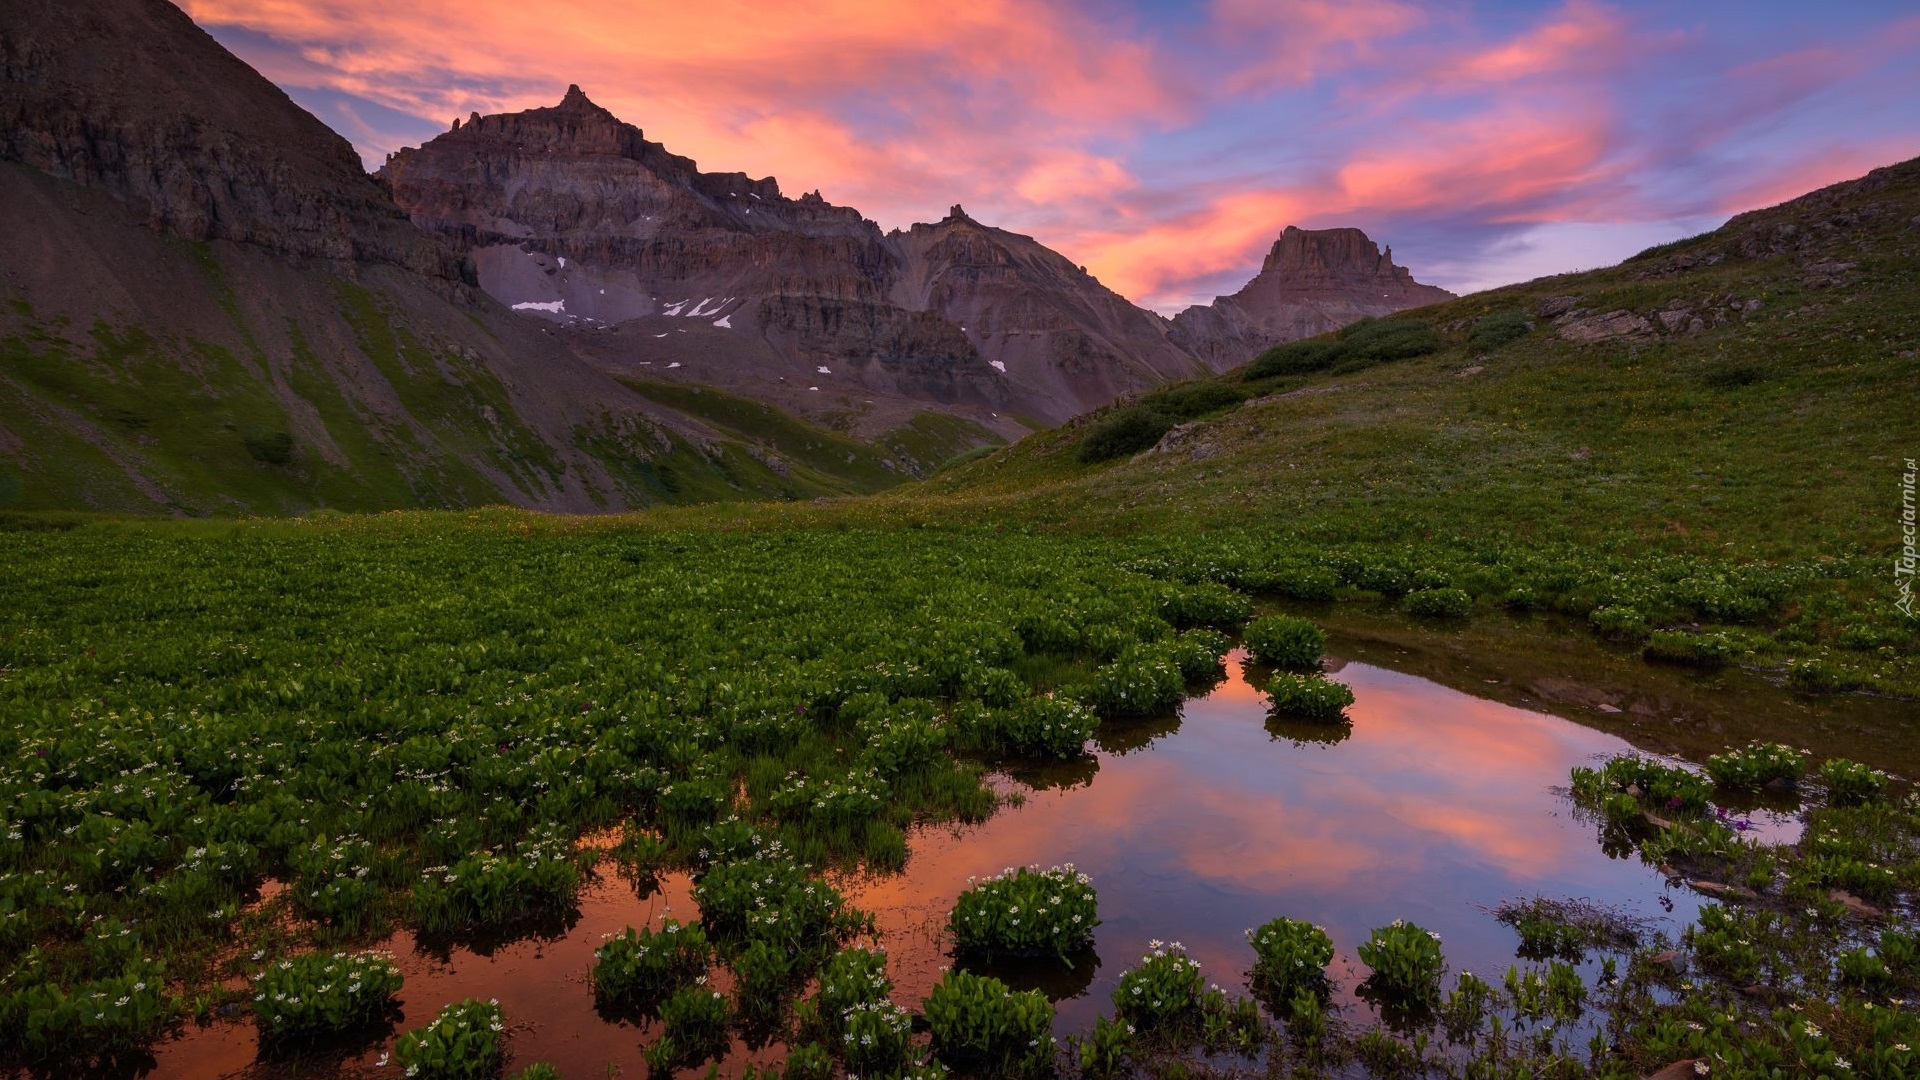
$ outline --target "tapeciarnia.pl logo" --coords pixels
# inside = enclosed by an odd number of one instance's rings
[[[1916,468],[1916,459],[1905,459],[1905,470],[1901,479],[1901,515],[1902,551],[1896,562],[1896,576],[1898,599],[1895,604],[1906,616],[1914,617],[1912,586],[1916,570],[1916,511],[1915,498]]]

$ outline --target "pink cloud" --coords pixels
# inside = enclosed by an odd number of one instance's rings
[[[1611,71],[1618,65],[1622,49],[1630,40],[1622,19],[1611,9],[1583,0],[1574,0],[1554,19],[1533,30],[1487,48],[1444,59],[1426,78],[1438,87],[1463,83],[1505,83],[1544,75],[1560,81],[1573,74]]]

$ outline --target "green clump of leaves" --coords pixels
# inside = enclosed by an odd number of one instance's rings
[[[1885,771],[1843,758],[1831,758],[1821,764],[1818,775],[1826,788],[1829,805],[1838,806],[1859,806],[1880,801],[1884,796],[1891,778]]]
[[[1643,808],[1654,809],[1664,816],[1679,813],[1698,815],[1706,810],[1712,794],[1712,785],[1698,774],[1635,754],[1625,754],[1609,759],[1598,769],[1577,766],[1571,772],[1571,789],[1576,803],[1593,810],[1606,812],[1609,819],[1622,816],[1609,808],[1623,804],[1614,800],[1624,799],[1625,817],[1637,816]]]
[[[1199,963],[1189,957],[1179,943],[1165,944],[1155,939],[1139,964],[1123,973],[1111,997],[1118,1018],[1146,1034],[1165,1034],[1187,1027],[1196,1021],[1203,999],[1203,980]]]
[[[1472,597],[1462,589],[1447,587],[1443,588],[1418,589],[1408,592],[1402,602],[1407,613],[1423,618],[1441,620],[1459,620],[1467,618],[1471,614],[1473,606]]]
[[[1167,645],[1156,642],[1141,642],[1125,646],[1113,661],[1096,670],[1089,693],[1090,703],[1099,714],[1106,717],[1149,716],[1172,708],[1185,699],[1187,679]]]
[[[1099,716],[1089,707],[1065,697],[1027,697],[1008,709],[979,706],[957,709],[956,718],[967,744],[974,749],[1005,756],[1041,759],[1066,759],[1080,756],[1099,723]]]
[[[659,1008],[663,1029],[661,1037],[645,1054],[648,1065],[663,1069],[676,1065],[702,1061],[722,1055],[728,1046],[733,1009],[726,996],[702,980],[675,991]]]
[[[467,999],[446,1005],[427,1026],[401,1035],[393,1052],[393,1061],[407,1077],[417,1080],[473,1080],[494,1075],[502,1063],[505,1023],[497,1000]]]
[[[671,994],[705,976],[712,958],[712,948],[699,924],[683,925],[669,916],[658,929],[629,927],[596,949],[590,977],[596,997],[610,1005],[650,1009]]]
[[[1436,352],[1444,346],[1444,341],[1436,331],[1422,320],[1409,318],[1364,319],[1339,332],[1346,351],[1332,369],[1336,373],[1358,369],[1380,363],[1412,358]]]
[[[1014,991],[998,979],[956,970],[946,973],[922,1004],[931,1031],[935,1054],[943,1060],[995,1076],[1028,1076],[1045,1074],[1051,1067],[1054,1045],[1051,1031],[1055,1015],[1054,1007],[1039,990]]]
[[[1273,615],[1255,619],[1247,625],[1242,640],[1256,661],[1289,671],[1304,672],[1319,672],[1328,636],[1310,620],[1288,615]]]
[[[1319,674],[1281,672],[1274,675],[1265,689],[1275,712],[1308,720],[1335,721],[1344,718],[1346,710],[1355,700],[1352,690],[1344,684],[1330,680]]]
[[[1331,371],[1337,373],[1359,370],[1379,363],[1412,358],[1436,352],[1445,345],[1443,338],[1422,320],[1409,318],[1385,319],[1366,318],[1347,327],[1331,338],[1325,336],[1277,345],[1262,352],[1248,365],[1243,377],[1249,380]]]
[[[1641,653],[1647,660],[1675,664],[1711,670],[1728,666],[1743,650],[1734,640],[1724,633],[1695,633],[1673,630],[1658,630],[1652,632]]]
[[[1094,464],[1143,451],[1155,445],[1176,423],[1174,418],[1154,407],[1142,403],[1119,408],[1094,422],[1081,442],[1077,457],[1083,464]]]
[[[582,885],[581,858],[562,829],[553,826],[535,829],[509,853],[475,852],[448,866],[426,868],[414,889],[414,908],[421,925],[429,932],[499,926],[572,906]]]
[[[1332,941],[1323,927],[1305,921],[1281,917],[1246,932],[1256,955],[1256,961],[1250,972],[1254,987],[1271,1003],[1283,1006],[1303,991],[1324,994],[1330,985],[1325,970],[1334,957]]]
[[[851,907],[836,888],[811,876],[804,867],[781,851],[756,851],[752,857],[716,864],[702,875],[692,891],[711,935],[722,940],[743,940],[757,935],[797,950],[813,950],[850,937],[868,921]]]
[[[1358,956],[1372,971],[1367,981],[1374,991],[1384,997],[1406,1003],[1437,1003],[1440,980],[1445,964],[1439,935],[1411,923],[1396,919],[1390,926],[1373,929],[1368,940],[1357,947]]]
[[[819,973],[813,1013],[821,1032],[828,1042],[838,1039],[841,1033],[840,1018],[855,1005],[871,1004],[887,1000],[894,986],[887,974],[886,957],[884,951],[852,948],[839,951],[828,960]]]
[[[1132,1026],[1103,1016],[1096,1016],[1092,1030],[1075,1041],[1077,1059],[1082,1070],[1089,1075],[1103,1078],[1121,1075],[1135,1047],[1135,1031]]]
[[[1191,421],[1235,406],[1246,400],[1247,393],[1229,384],[1210,380],[1204,380],[1179,384],[1155,390],[1141,399],[1141,404],[1179,422]]]
[[[960,894],[949,918],[949,927],[960,953],[1028,955],[1051,955],[1063,958],[1086,947],[1098,922],[1097,895],[1088,876],[1068,865],[1042,869],[1035,867],[1014,868],[974,884]]]
[[[1749,792],[1757,791],[1770,785],[1795,785],[1804,774],[1807,762],[1807,754],[1784,744],[1755,741],[1744,748],[1710,756],[1706,763],[1706,771],[1716,785],[1727,790]]]
[[[1475,322],[1469,333],[1467,345],[1469,351],[1476,354],[1489,353],[1524,336],[1533,329],[1533,321],[1522,311],[1508,311],[1487,316]]]
[[[1281,376],[1307,374],[1329,370],[1347,354],[1344,342],[1323,337],[1272,346],[1258,355],[1244,371],[1244,378],[1254,380]]]
[[[264,1040],[311,1037],[343,1031],[375,1021],[391,1010],[404,980],[391,958],[379,953],[314,952],[272,964],[254,978],[253,1010]]]

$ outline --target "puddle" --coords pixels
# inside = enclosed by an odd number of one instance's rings
[[[1405,918],[1441,934],[1449,964],[1497,982],[1515,958],[1518,936],[1486,911],[1504,900],[1540,895],[1593,901],[1659,925],[1671,936],[1695,915],[1699,901],[1638,862],[1604,855],[1593,824],[1576,819],[1561,793],[1571,768],[1631,749],[1623,739],[1558,717],[1464,693],[1420,677],[1361,662],[1347,662],[1336,675],[1356,692],[1349,726],[1271,723],[1262,699],[1233,661],[1228,679],[1177,717],[1109,729],[1091,762],[999,782],[1025,798],[979,826],[916,829],[904,874],[838,881],[856,905],[875,914],[900,1002],[915,1008],[948,963],[941,934],[947,911],[969,881],[1014,865],[1072,863],[1095,880],[1102,913],[1093,951],[1069,970],[1038,964],[995,973],[1059,999],[1059,1034],[1085,1030],[1151,938],[1182,942],[1211,980],[1238,994],[1253,956],[1243,931],[1280,915],[1324,924],[1339,951],[1332,967],[1348,1017],[1365,1016],[1351,993],[1365,973],[1354,952],[1372,928]],[[467,996],[498,997],[509,1020],[512,1062],[552,1061],[565,1076],[647,1076],[641,1053],[654,1031],[603,1021],[595,1011],[586,973],[602,937],[671,913],[684,920],[697,916],[683,876],[668,877],[659,893],[641,901],[626,883],[610,875],[584,894],[578,918],[557,940],[513,942],[482,955],[468,948],[427,952],[404,932],[387,942],[406,976],[403,1029],[421,1025],[445,1002]],[[226,1021],[155,1047],[156,1077],[267,1077],[309,1073],[393,1076],[375,1065],[381,1045],[298,1063],[257,1063],[252,1024]],[[1790,812],[1759,807],[1743,813],[1769,838],[1790,839],[1799,827]],[[721,1074],[781,1056],[736,1045]]]

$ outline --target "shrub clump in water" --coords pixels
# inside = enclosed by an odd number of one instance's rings
[[[1098,921],[1096,894],[1089,877],[1069,864],[1044,870],[1034,867],[1010,868],[971,887],[960,895],[949,917],[949,926],[961,953],[998,953],[1066,956],[1087,946]]]
[[[1287,615],[1274,615],[1256,619],[1247,625],[1242,639],[1256,661],[1290,671],[1308,672],[1319,671],[1326,644],[1326,634],[1309,620]]]
[[[1344,718],[1346,708],[1352,705],[1355,699],[1351,689],[1342,683],[1331,681],[1320,675],[1280,672],[1268,682],[1267,691],[1275,712],[1306,719],[1332,721]]]

